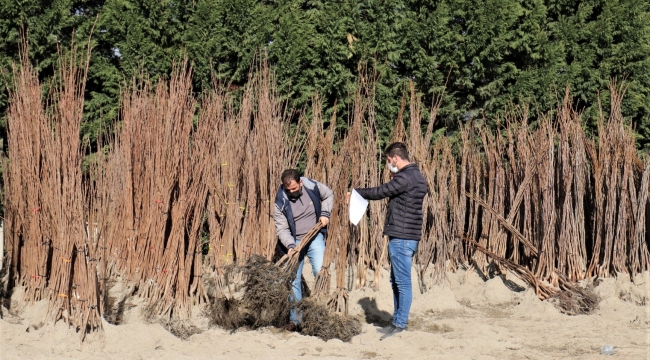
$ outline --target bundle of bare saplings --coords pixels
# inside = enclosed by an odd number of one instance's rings
[[[335,196],[323,266],[311,289],[311,301],[318,306],[310,314],[308,302],[301,304],[304,322],[332,313],[347,313],[347,291],[378,284],[380,273],[387,264],[387,240],[381,235],[387,204],[374,201],[358,227],[349,225],[345,194],[352,187],[372,187],[389,180],[389,173],[382,166],[380,135],[375,122],[374,79],[361,76],[343,121],[335,113],[326,120],[318,96],[309,110],[293,111],[280,101],[269,66],[262,60],[254,67],[247,84],[235,98],[217,83],[209,93],[194,95],[191,90],[191,67],[179,63],[167,81],[133,80],[122,95],[120,117],[110,138],[103,139],[87,173],[81,173],[84,150],[79,141],[88,58],[79,59],[74,49],[62,58],[46,93],[23,50],[20,64],[15,65],[8,112],[8,158],[6,162],[6,254],[11,288],[23,287],[25,303],[48,302],[48,324],[62,319],[85,333],[102,328],[102,316],[118,324],[126,300],[137,296],[147,303],[147,315],[163,320],[175,333],[185,337],[193,331],[187,321],[198,306],[207,306],[214,322],[228,328],[281,325],[288,320],[290,278],[285,265],[272,263],[277,241],[273,219],[274,197],[282,170],[304,164],[306,175],[330,186]],[[441,96],[426,110],[413,84],[409,84],[396,119],[390,140],[405,142],[429,183],[430,191],[424,202],[425,224],[416,259],[422,290],[443,280],[446,272],[466,268],[491,276],[510,271],[532,286],[541,300],[554,299],[566,314],[589,313],[599,301],[577,283],[583,279],[644,272],[650,267],[646,225],[650,171],[650,157],[639,158],[631,128],[620,113],[625,86],[610,85],[610,114],[601,113],[596,136],[583,132],[581,113],[574,110],[569,89],[554,112],[531,119],[525,106],[506,113],[495,132],[476,122],[463,124],[454,141],[434,131]],[[344,316],[305,325],[303,332],[347,339],[359,329]]]

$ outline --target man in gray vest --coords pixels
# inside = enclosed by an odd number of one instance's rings
[[[301,280],[305,254],[309,259],[314,276],[316,277],[322,266],[325,249],[325,237],[333,204],[333,191],[323,184],[305,177],[300,177],[298,172],[292,168],[283,172],[281,176],[281,184],[276,195],[274,213],[274,217],[278,239],[279,252],[292,254],[304,236],[320,221],[324,226],[320,232],[303,250],[299,257],[300,262],[292,286],[293,295],[290,301],[295,302],[302,300]],[[290,313],[290,322],[284,329],[291,331],[296,331],[300,324],[300,317],[293,308]]]

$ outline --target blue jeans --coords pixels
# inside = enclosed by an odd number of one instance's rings
[[[393,325],[400,328],[405,328],[407,323],[412,300],[412,292],[411,271],[412,259],[417,250],[419,242],[415,240],[410,240],[395,238],[390,238],[388,246],[391,267],[390,280],[393,292],[394,306]]]
[[[293,293],[290,300],[293,302],[299,302],[302,298],[302,289],[301,282],[305,255],[309,258],[314,277],[318,275],[323,263],[323,259],[325,251],[325,243],[323,234],[319,233],[301,253],[299,257],[300,262],[299,263],[296,276],[292,284]],[[297,313],[296,309],[292,308],[290,314],[290,321],[300,325],[301,316]],[[296,241],[296,247],[300,242],[301,241]]]

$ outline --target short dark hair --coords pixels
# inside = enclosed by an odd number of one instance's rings
[[[384,154],[388,157],[394,157],[395,155],[399,156],[402,160],[410,161],[410,158],[405,144],[401,142],[397,142],[390,144],[385,150]]]
[[[293,180],[297,181],[295,182],[300,182],[300,175],[298,171],[294,169],[286,169],[288,170],[284,170],[281,176],[281,180],[283,185],[288,184]]]

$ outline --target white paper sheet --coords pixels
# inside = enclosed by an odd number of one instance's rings
[[[365,199],[353,189],[350,196],[349,205],[349,218],[352,223],[356,226],[359,222],[365,213],[368,206],[368,201]]]

